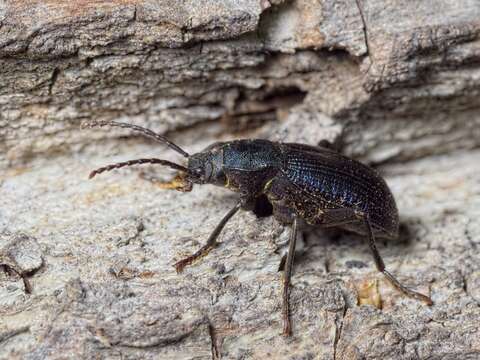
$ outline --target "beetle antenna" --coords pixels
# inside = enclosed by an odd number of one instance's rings
[[[92,171],[89,175],[90,179],[98,174],[115,169],[121,168],[123,167],[141,164],[158,164],[166,166],[186,173],[190,173],[189,169],[185,167],[169,161],[155,158],[141,158],[143,159],[138,159],[122,162],[116,163],[102,167]]]
[[[131,129],[140,133],[145,136],[158,142],[166,144],[169,147],[180,154],[185,157],[189,157],[189,154],[174,143],[165,137],[146,128],[136,125],[125,123],[113,121],[89,121],[82,124],[82,128],[87,128],[109,126]]]

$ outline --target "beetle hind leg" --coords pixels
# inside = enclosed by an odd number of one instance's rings
[[[319,219],[318,224],[327,227],[332,227],[341,226],[346,227],[351,224],[354,225],[353,228],[362,230],[368,237],[368,244],[372,253],[377,270],[382,273],[393,286],[407,296],[424,302],[428,305],[434,304],[430,297],[410,289],[403,285],[386,269],[385,264],[376,246],[376,243],[372,228],[368,215],[356,212],[355,210],[348,208],[340,208],[338,209],[328,209],[323,211]]]
[[[377,269],[382,273],[393,286],[407,296],[424,302],[429,306],[433,305],[433,301],[430,297],[410,289],[400,283],[390,272],[386,270],[384,262],[378,251],[370,222],[368,216],[364,215],[363,218],[367,230],[367,234],[369,238],[369,246],[372,252]]]

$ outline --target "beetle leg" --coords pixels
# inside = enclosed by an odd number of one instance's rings
[[[287,254],[284,254],[281,259],[278,267],[278,272],[283,271],[285,270],[285,266],[287,257]]]
[[[427,296],[412,290],[401,284],[391,273],[386,270],[384,262],[377,249],[376,244],[371,225],[369,220],[368,215],[363,215],[363,220],[366,226],[367,232],[369,239],[369,246],[372,252],[376,266],[378,271],[382,272],[387,279],[393,286],[406,295],[413,298],[423,301],[428,305],[434,304],[430,297]]]
[[[430,297],[414,291],[401,284],[390,272],[386,270],[384,262],[376,246],[375,238],[373,232],[369,218],[367,214],[360,214],[349,208],[342,208],[340,209],[334,209],[324,210],[321,216],[321,220],[320,224],[325,227],[339,226],[351,223],[357,223],[360,221],[364,223],[369,246],[374,258],[375,265],[379,272],[381,272],[393,286],[406,295],[413,298],[423,301],[429,305],[432,305],[433,303]]]
[[[277,272],[281,272],[285,270],[285,266],[287,258],[288,252],[282,255],[278,268]],[[301,251],[296,251],[295,254],[295,258],[293,261],[295,262],[295,260],[302,256],[307,252],[308,252],[308,248],[304,249],[299,250]],[[300,238],[303,243],[306,244],[305,240],[304,235],[301,231],[298,231],[297,240]]]
[[[243,203],[238,202],[222,219],[211,234],[208,239],[206,244],[193,254],[179,261],[174,265],[178,273],[182,272],[185,266],[189,265],[197,259],[208,254],[210,250],[217,246],[217,239],[222,230],[226,224],[231,218],[235,214],[239,211]]]
[[[187,181],[183,175],[184,174],[178,174],[173,178],[169,181],[165,181],[151,174],[146,174],[148,173],[141,171],[139,177],[154,184],[163,189],[171,189],[183,192],[188,192],[192,190],[192,183]]]
[[[341,142],[343,141],[341,137],[337,137],[333,142],[325,139],[322,139],[318,144],[318,146],[324,148],[324,149],[328,149],[335,152],[341,153],[343,143]]]
[[[295,215],[293,222],[291,230],[289,243],[289,247],[285,264],[284,280],[283,293],[283,319],[284,323],[283,330],[283,336],[290,336],[291,334],[290,310],[289,303],[289,299],[290,291],[289,291],[291,275],[292,273],[295,254],[295,250],[297,235],[298,223],[298,219]]]

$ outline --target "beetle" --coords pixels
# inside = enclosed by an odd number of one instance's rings
[[[178,273],[197,259],[206,255],[217,246],[217,239],[227,222],[240,210],[253,211],[259,199],[267,199],[272,207],[272,214],[279,222],[291,226],[288,249],[284,266],[282,306],[283,320],[283,334],[289,336],[291,332],[289,301],[289,287],[292,273],[297,235],[301,224],[326,227],[337,227],[366,237],[377,268],[393,286],[406,295],[432,305],[431,298],[404,286],[388,271],[376,246],[375,238],[394,239],[398,236],[399,218],[395,200],[384,179],[373,169],[362,163],[345,156],[327,147],[292,143],[283,143],[260,139],[248,139],[214,143],[202,151],[191,155],[163,136],[143,127],[114,121],[87,122],[86,127],[110,126],[130,129],[166,145],[187,159],[187,166],[156,158],[145,158],[116,163],[96,169],[90,173],[90,178],[106,171],[138,164],[159,164],[176,170],[180,172],[172,181],[161,183],[162,187],[186,192],[191,191],[194,184],[210,184],[225,187],[239,194],[238,202],[224,216],[209,237],[205,245],[191,255],[174,264]]]

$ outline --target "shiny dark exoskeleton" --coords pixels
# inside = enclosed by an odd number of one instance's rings
[[[343,217],[345,208],[353,211],[353,215],[368,213],[375,237],[394,238],[398,235],[398,214],[393,196],[385,182],[373,169],[327,148],[289,143],[277,143],[265,140],[237,140],[229,142],[214,144],[201,153],[190,156],[188,167],[200,175],[200,181],[194,178],[192,182],[207,183],[223,186],[239,193],[245,208],[261,195],[265,194],[273,206],[273,214],[280,222],[291,223],[296,215],[311,225],[321,225]],[[336,225],[367,236],[367,230],[362,222],[349,222]]]
[[[405,287],[387,271],[375,244],[375,238],[394,238],[398,236],[398,214],[394,198],[386,183],[374,169],[325,147],[317,147],[300,144],[271,142],[267,140],[237,140],[212,144],[202,152],[190,155],[166,138],[147,129],[133,125],[115,122],[88,123],[89,126],[114,126],[132,129],[167,145],[188,159],[188,165],[184,166],[160,159],[139,159],[110,165],[93,171],[90,176],[116,168],[137,164],[150,163],[165,165],[180,171],[180,175],[168,183],[161,183],[161,187],[190,192],[194,184],[211,184],[224,187],[239,193],[239,199],[235,206],[225,215],[208,239],[206,245],[192,255],[176,263],[176,267],[178,272],[198,258],[205,255],[217,245],[217,239],[221,231],[230,218],[241,209],[253,212],[259,199],[267,199],[272,208],[273,216],[282,223],[290,224],[292,228],[287,255],[284,266],[285,271],[283,297],[284,334],[289,335],[291,331],[289,315],[289,285],[292,269],[299,222],[326,227],[338,227],[366,236],[377,267],[395,287],[407,295],[424,301],[429,304],[433,303],[430,298]]]

